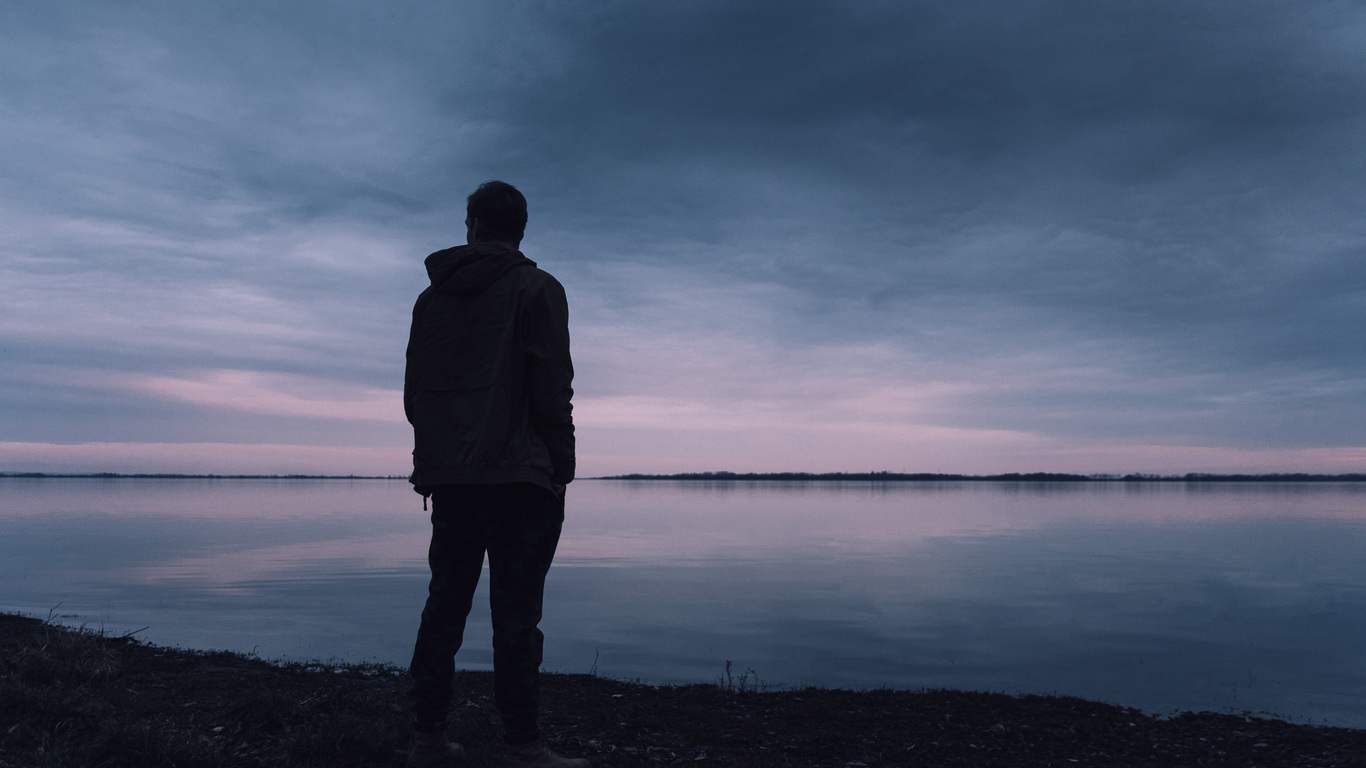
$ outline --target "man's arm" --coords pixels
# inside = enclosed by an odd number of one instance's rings
[[[553,467],[552,482],[562,485],[573,481],[575,470],[575,443],[571,401],[573,372],[568,325],[568,305],[563,287],[553,278],[546,275],[546,279],[532,294],[527,308],[528,316],[526,359],[528,390],[533,426],[547,447]]]
[[[410,334],[405,356],[405,375],[403,400],[405,416],[410,425],[414,424],[412,387],[414,376],[414,354],[420,354],[421,350],[415,349],[417,322],[427,294],[425,289],[415,303],[412,314],[412,321],[410,325]]]

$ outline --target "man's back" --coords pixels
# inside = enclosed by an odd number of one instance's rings
[[[420,490],[445,484],[529,482],[548,487],[567,484],[574,475],[574,443],[571,402],[573,369],[569,354],[567,301],[561,284],[515,249],[501,243],[478,243],[435,252],[425,260],[431,283],[414,305],[405,379],[405,411],[415,433],[413,484]]]

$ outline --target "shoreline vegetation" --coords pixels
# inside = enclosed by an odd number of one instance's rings
[[[750,482],[773,481],[796,482],[1014,482],[1037,483],[1080,482],[1329,482],[1366,482],[1366,473],[1323,474],[1303,473],[1228,474],[1204,473],[1187,473],[1183,475],[1164,475],[1137,473],[1123,474],[1085,474],[1036,472],[975,475],[944,473],[904,473],[881,471],[862,473],[811,473],[807,472],[739,473],[724,471],[666,474],[629,474],[579,478],[583,480],[674,481],[733,481]],[[314,480],[408,480],[407,475],[308,475],[140,473],[58,473],[2,471],[0,479],[193,479]]]
[[[982,475],[878,472],[856,473],[817,473],[795,472],[767,473],[738,473],[717,471],[713,472],[667,474],[631,474],[592,478],[609,480],[740,481],[839,482],[924,482],[928,481],[977,482],[1028,482],[1045,483],[1068,482],[1366,482],[1366,473],[1353,473],[1332,475],[1301,473],[1237,474],[1189,473],[1183,475],[1129,474],[1082,474],[1037,472]]]
[[[848,768],[921,765],[942,766],[1366,766],[1366,730],[1297,724],[1251,714],[1183,713],[1157,717],[1124,707],[1069,697],[933,690],[767,689],[748,674],[735,676],[729,662],[714,683],[659,687],[580,674],[543,675],[543,727],[551,744],[566,754],[587,756],[595,766],[825,766]],[[231,768],[251,766],[401,766],[410,738],[404,670],[377,664],[270,662],[246,654],[169,648],[20,615],[0,613],[0,767],[163,766]],[[467,746],[469,768],[498,765],[500,733],[489,672],[459,671],[449,735]]]
[[[305,479],[316,480],[408,480],[408,475],[318,475],[296,474],[279,475],[253,474],[194,474],[172,473],[55,473],[33,472],[0,472],[0,479],[189,479],[246,479],[261,480],[268,479],[291,480]]]

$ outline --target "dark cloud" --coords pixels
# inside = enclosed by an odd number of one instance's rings
[[[739,402],[784,388],[765,376],[803,377],[802,362],[848,347],[847,366],[875,365],[857,387],[964,385],[909,420],[967,429],[1006,429],[1076,439],[1240,446],[1362,446],[1366,363],[1355,335],[1366,314],[1366,230],[1358,215],[1366,200],[1366,64],[1358,50],[1366,13],[1351,3],[1165,2],[762,3],[758,2],[361,5],[312,4],[7,6],[0,44],[0,218],[10,234],[0,261],[9,295],[0,306],[2,356],[20,378],[46,364],[153,373],[236,369],[315,377],[371,387],[397,387],[408,304],[423,282],[419,258],[458,239],[463,195],[480,180],[499,176],[520,185],[533,203],[527,251],[561,277],[575,297],[583,391]],[[715,388],[663,357],[641,370],[620,349],[714,347],[708,377],[728,380]],[[64,410],[32,388],[0,418],[39,435],[30,413]],[[790,408],[824,407],[806,390],[790,394]]]

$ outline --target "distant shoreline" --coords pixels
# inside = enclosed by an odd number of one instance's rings
[[[1042,483],[1065,482],[1366,482],[1366,474],[1354,473],[1333,475],[1301,473],[1237,474],[1188,473],[1184,475],[1159,475],[1134,473],[1125,475],[1095,474],[1088,475],[1061,473],[1014,473],[987,475],[876,472],[862,473],[811,473],[799,472],[765,473],[702,472],[664,475],[632,474],[592,478],[606,480],[742,481],[889,482],[961,481],[982,482],[1025,482]]]
[[[629,474],[580,478],[580,480],[651,481],[770,482],[1012,482],[1035,483],[1106,482],[1296,482],[1366,482],[1366,473],[1322,474],[1299,473],[1233,474],[1191,473],[1180,475],[1130,474],[1014,473],[979,475],[943,473],[897,473],[893,472],[835,473],[782,472],[774,473],[738,473],[718,471],[712,472],[665,474]],[[407,475],[207,474],[160,473],[79,473],[0,472],[0,479],[202,479],[229,480],[409,480]]]
[[[277,475],[249,474],[189,474],[167,473],[67,473],[17,472],[0,472],[0,479],[16,478],[41,479],[212,479],[287,479],[346,480],[408,480],[408,475],[394,476],[338,475],[309,475],[299,474]]]

